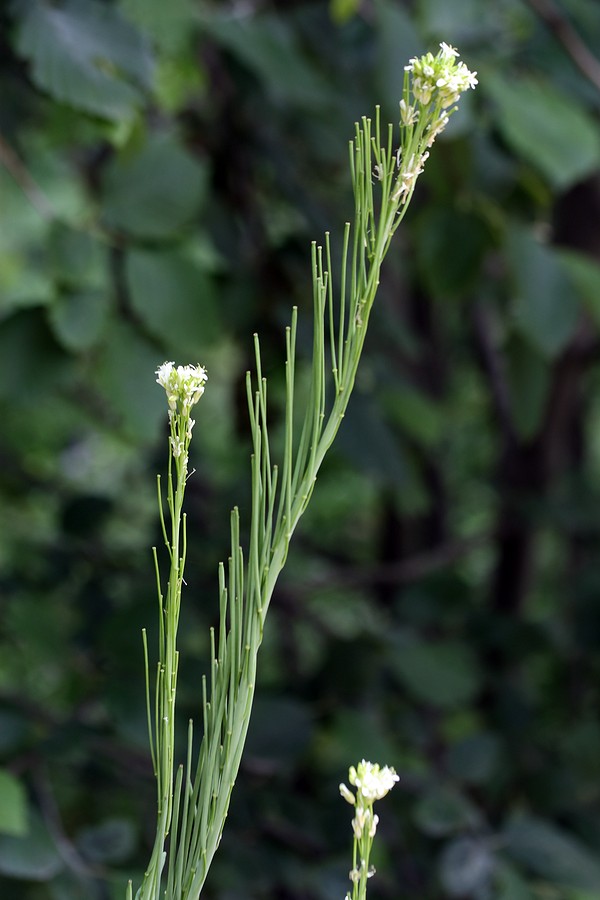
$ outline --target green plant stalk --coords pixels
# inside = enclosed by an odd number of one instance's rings
[[[379,220],[377,238],[367,260],[367,243],[355,237],[351,264],[349,256],[350,225],[346,225],[342,269],[350,268],[352,296],[347,315],[340,309],[336,320],[330,271],[330,240],[326,234],[325,251],[314,243],[312,248],[314,327],[312,376],[307,410],[294,459],[293,417],[297,310],[293,309],[292,322],[286,332],[286,423],[281,480],[278,467],[271,464],[267,420],[267,384],[262,375],[259,341],[255,335],[256,381],[247,376],[248,401],[253,441],[252,470],[252,506],[249,559],[246,575],[245,603],[241,592],[242,552],[239,543],[238,511],[233,512],[228,586],[235,589],[228,633],[223,627],[228,596],[222,569],[221,586],[222,614],[218,656],[213,657],[211,699],[206,705],[204,737],[188,810],[199,808],[203,811],[189,821],[186,860],[177,870],[188,875],[166,896],[175,900],[197,900],[220,839],[247,732],[255,686],[257,655],[262,638],[264,622],[276,582],[285,563],[292,534],[308,504],[320,466],[339,429],[349,401],[378,284],[380,268],[396,225],[397,205],[389,202],[391,178],[381,204],[387,215]],[[365,238],[374,221],[371,186],[372,170],[371,120],[364,119],[352,147],[357,219],[355,234]],[[327,350],[333,365],[334,392],[332,408],[326,417],[326,366]],[[385,166],[389,155],[378,153],[379,164]]]
[[[371,763],[363,759],[356,767],[351,766],[349,770],[349,782],[357,789],[355,794],[342,782],[339,787],[340,794],[354,809],[354,816],[352,821],[353,845],[352,868],[348,874],[352,884],[352,894],[347,893],[346,900],[366,900],[368,879],[376,872],[370,865],[370,858],[379,818],[374,812],[374,802],[383,798],[393,787],[399,778],[394,768]]]
[[[175,710],[179,657],[177,639],[187,547],[186,518],[183,507],[187,476],[187,461],[193,423],[189,425],[189,409],[185,415],[179,407],[170,412],[171,431],[167,481],[167,503],[169,514],[170,534],[165,520],[160,475],[157,479],[158,503],[162,533],[169,559],[169,572],[166,595],[163,596],[157,552],[153,547],[159,611],[158,660],[155,685],[154,720],[152,716],[151,687],[149,671],[147,639],[144,629],[143,639],[146,680],[146,700],[151,754],[157,786],[157,830],[150,862],[137,897],[159,897],[161,889],[161,878],[166,858],[165,845],[174,818],[178,821],[181,778],[174,785],[175,723]]]
[[[353,871],[358,872],[359,876],[358,881],[353,882],[352,896],[351,900],[366,900],[368,881],[372,872],[370,865],[370,859],[371,851],[374,840],[374,836],[370,835],[367,829],[363,829],[361,836],[358,839],[355,835],[353,843]],[[373,810],[373,803],[367,807],[370,811],[371,817],[374,815]]]
[[[210,863],[219,843],[246,736],[255,686],[257,655],[262,638],[264,622],[277,578],[284,566],[292,534],[308,504],[320,466],[340,427],[352,390],[372,305],[379,281],[379,271],[392,234],[380,234],[368,270],[355,240],[353,275],[354,293],[347,321],[340,319],[337,332],[332,324],[335,318],[329,270],[325,268],[322,249],[313,243],[312,254],[314,294],[314,336],[312,378],[306,414],[295,459],[293,455],[293,428],[296,310],[286,334],[287,358],[286,363],[287,409],[283,467],[275,521],[272,525],[280,470],[271,464],[267,422],[267,384],[262,375],[259,342],[255,335],[256,383],[247,375],[247,390],[253,440],[252,471],[252,515],[242,647],[234,648],[234,655],[242,661],[238,690],[230,680],[236,669],[228,654],[228,641],[233,641],[237,628],[231,622],[228,635],[221,629],[219,656],[213,660],[212,701],[218,712],[206,728],[195,782],[201,788],[191,793],[192,806],[197,802],[204,809],[199,828],[193,829],[188,856],[188,880],[182,884],[184,900],[195,900],[200,894]],[[371,198],[371,122],[366,118],[357,130],[355,184],[359,208],[366,209]],[[329,353],[335,359],[333,407],[326,419],[326,321],[329,325]],[[229,586],[238,582],[232,561],[241,559],[237,509],[233,512]],[[213,771],[211,794],[202,788],[205,771]],[[379,229],[391,231],[394,220],[389,215]],[[326,235],[325,259],[330,261],[330,241]],[[343,267],[348,266],[348,242],[346,238]],[[195,857],[200,862],[196,869],[189,865]],[[178,892],[168,896],[180,900]],[[209,717],[213,707],[208,703]]]
[[[219,565],[219,635],[210,629],[211,659],[209,677],[203,679],[203,735],[194,766],[193,727],[190,721],[186,762],[174,777],[174,718],[178,660],[176,639],[185,557],[185,518],[182,513],[185,478],[176,466],[174,493],[170,462],[168,504],[173,529],[168,540],[161,506],[164,539],[170,558],[170,576],[164,610],[157,567],[160,604],[160,636],[154,724],[150,712],[150,682],[147,674],[150,741],[158,789],[158,828],[151,860],[135,900],[198,900],[222,833],[246,738],[256,683],[257,656],[262,640],[265,619],[278,577],[285,563],[291,537],[310,500],[320,466],[339,429],[351,395],[380,278],[381,267],[394,234],[406,212],[418,177],[436,134],[445,126],[456,88],[438,88],[439,76],[451,73],[455,51],[442,44],[442,53],[411,61],[412,73],[437,66],[430,93],[406,74],[403,100],[405,107],[396,151],[393,126],[389,125],[382,141],[379,107],[374,121],[364,116],[350,145],[350,163],[355,203],[354,223],[346,223],[343,237],[339,297],[333,288],[330,237],[326,233],[324,247],[312,244],[313,306],[314,337],[309,394],[299,436],[295,432],[295,360],[297,309],[293,308],[291,324],[286,330],[286,402],[283,458],[280,464],[272,463],[268,432],[266,380],[262,374],[259,338],[254,335],[256,375],[247,374],[247,396],[252,436],[250,533],[247,563],[240,542],[239,512],[235,507],[230,518],[231,547],[228,563]],[[160,879],[167,865],[166,885]],[[374,184],[379,186],[377,202],[374,197]]]

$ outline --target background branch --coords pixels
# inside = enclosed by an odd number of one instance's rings
[[[579,35],[557,5],[550,0],[525,0],[555,36],[558,41],[562,44],[574,63],[583,75],[600,91],[600,62],[588,48]]]

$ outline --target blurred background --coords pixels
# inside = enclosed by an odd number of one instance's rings
[[[451,42],[480,80],[435,146],[387,261],[354,397],[337,443],[327,459],[273,600],[261,656],[259,687],[251,731],[224,838],[204,892],[209,900],[328,900],[345,895],[350,864],[351,810],[338,796],[338,784],[361,757],[396,766],[401,782],[382,804],[372,899],[587,900],[600,896],[600,81],[600,10],[597,0],[286,0],[208,3],[200,0],[15,0],[0,11],[0,895],[3,900],[110,900],[123,897],[127,878],[142,874],[154,831],[154,788],[146,738],[141,627],[155,635],[156,598],[150,546],[160,543],[155,477],[166,465],[166,404],[152,373],[165,359],[206,364],[211,379],[198,411],[187,503],[190,545],[181,633],[180,723],[200,716],[201,679],[208,657],[207,628],[217,620],[216,564],[228,553],[228,511],[234,503],[247,513],[249,482],[245,371],[252,363],[252,332],[260,332],[277,430],[283,399],[284,330],[293,303],[300,307],[300,355],[311,352],[309,245],[327,229],[339,234],[352,209],[347,147],[355,119],[381,105],[384,119],[395,121],[408,57]]]

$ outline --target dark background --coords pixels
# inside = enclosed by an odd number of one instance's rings
[[[141,626],[155,632],[155,591],[150,546],[160,541],[154,480],[166,461],[166,404],[152,373],[164,359],[205,364],[211,378],[198,410],[187,504],[190,548],[181,637],[180,721],[200,717],[200,686],[208,655],[207,628],[217,620],[216,563],[228,553],[228,508],[248,509],[249,475],[244,373],[252,361],[252,332],[260,332],[276,423],[283,394],[284,329],[293,303],[300,307],[302,353],[310,350],[309,243],[327,228],[339,234],[352,209],[346,147],[356,118],[379,105],[396,122],[405,62],[444,41],[455,44],[480,81],[435,147],[388,259],[356,388],[342,432],[324,466],[274,597],[261,655],[258,695],[247,748],[223,842],[205,889],[213,900],[327,900],[344,896],[350,864],[351,814],[336,788],[361,757],[396,766],[401,782],[381,804],[373,899],[591,900],[600,896],[600,490],[600,128],[600,8],[597,0],[365,0],[212,3],[165,0],[16,0],[0,12],[0,891],[1,900],[122,899],[127,878],[142,873],[153,833],[154,789],[146,744]]]

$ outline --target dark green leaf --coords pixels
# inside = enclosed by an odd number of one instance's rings
[[[35,881],[47,881],[63,869],[64,863],[44,825],[37,817],[33,817],[26,835],[22,837],[0,835],[0,873],[10,877],[27,879]]]
[[[414,697],[429,704],[443,708],[457,706],[473,699],[481,687],[479,669],[472,654],[467,646],[458,642],[415,642],[400,644],[393,662],[395,671],[405,687]]]
[[[152,64],[149,46],[133,26],[125,21],[114,7],[94,0],[65,0],[53,4],[37,0],[25,4],[25,13],[19,25],[17,43],[19,52],[31,63],[33,78],[38,86],[55,98],[83,111],[110,119],[119,120],[129,117],[143,99],[141,88],[148,88],[152,75]]]
[[[417,256],[422,275],[432,292],[441,296],[457,297],[466,294],[473,286],[480,273],[479,268],[489,241],[487,230],[483,222],[475,216],[447,208],[430,207],[420,218],[417,248]]]
[[[42,310],[25,310],[12,316],[0,325],[0,396],[18,396],[39,401],[41,396],[54,389],[64,376],[68,357],[61,351],[49,329]],[[40,371],[44,371],[44,378],[40,379]]]
[[[53,222],[49,233],[48,242],[50,269],[53,280],[61,287],[74,288],[103,286],[106,280],[105,270],[106,256],[102,247],[89,233],[72,228],[61,222]]]
[[[594,120],[579,106],[549,83],[523,77],[508,79],[496,72],[486,71],[481,78],[481,89],[490,95],[497,106],[499,125],[507,142],[517,154],[544,175],[554,187],[563,190],[595,171],[600,163],[600,136]]]
[[[75,352],[79,352],[87,350],[99,342],[104,332],[107,321],[109,309],[109,299],[104,292],[91,290],[86,292],[67,293],[58,297],[48,309],[49,320],[55,335],[62,345],[68,350]]]
[[[505,350],[505,355],[507,366],[507,378],[510,392],[511,410],[514,424],[519,435],[526,440],[532,439],[538,431],[542,423],[551,382],[551,369],[546,359],[517,334],[508,340]]]
[[[495,883],[498,892],[495,900],[533,900],[533,896],[529,889],[525,880],[512,865],[510,865],[503,860],[497,863]]]
[[[377,92],[390,110],[391,114],[396,115],[398,102],[402,94],[404,79],[404,67],[408,59],[422,52],[422,42],[415,28],[413,17],[400,5],[388,0],[379,0],[375,5],[375,24],[377,40],[376,69]]]
[[[364,471],[369,472],[380,481],[401,487],[406,485],[408,478],[403,450],[387,423],[376,397],[361,394],[357,391],[345,417],[338,439],[340,449]],[[361,437],[369,433],[369,442],[364,442]]]
[[[584,307],[590,315],[596,325],[600,329],[600,265],[592,259],[572,251],[559,250],[558,254],[570,277],[573,285],[579,296]]]
[[[119,5],[124,15],[150,36],[157,46],[169,53],[180,53],[193,33],[192,26],[194,22],[194,7],[193,0],[169,0],[168,5],[161,0],[120,0]]]
[[[151,252],[136,250],[129,253],[126,260],[126,276],[132,304],[137,314],[151,333],[162,342],[163,346],[180,358],[187,355],[191,361],[196,361],[206,347],[215,341],[220,332],[214,288],[204,271],[195,263],[176,252]]]
[[[407,384],[398,384],[394,390],[385,391],[382,398],[384,407],[390,418],[394,422],[411,438],[426,447],[431,447],[437,444],[441,436],[444,420],[443,410],[437,405],[423,392],[411,387]]]
[[[440,880],[448,897],[463,897],[480,896],[479,892],[488,887],[493,870],[494,860],[492,852],[488,843],[481,839],[463,837],[455,840],[445,847],[440,862]]]
[[[8,709],[0,709],[0,755],[6,756],[10,753],[14,753],[22,744],[27,734],[27,726],[24,714]]]
[[[305,57],[295,31],[290,27],[285,17],[276,15],[236,16],[218,14],[205,19],[204,24],[207,29],[218,42],[233,54],[263,82],[274,98],[303,107],[321,108],[332,100],[328,82],[321,77],[317,68]]]
[[[450,746],[447,756],[447,763],[450,773],[456,778],[468,783],[478,784],[487,782],[493,777],[499,760],[500,752],[499,740],[493,734],[482,732],[468,737]]]
[[[161,353],[152,347],[129,326],[124,323],[114,323],[108,330],[104,344],[98,353],[94,375],[95,384],[102,394],[110,415],[116,417],[115,425],[127,435],[140,443],[155,439],[162,418],[166,423],[166,405],[164,392],[155,382],[154,372],[164,360]]]
[[[278,769],[295,761],[305,751],[311,737],[313,727],[312,716],[307,706],[299,701],[278,698],[258,697],[255,702],[245,751],[247,759],[257,764],[267,765]]]
[[[507,243],[507,251],[514,281],[514,312],[516,325],[522,335],[545,356],[551,359],[560,353],[574,333],[580,314],[580,303],[568,274],[558,254],[546,245],[539,243],[528,230],[513,227]]]
[[[531,871],[553,883],[579,889],[600,892],[600,862],[596,854],[575,838],[546,821],[540,819],[523,817],[516,819],[507,826],[503,833],[503,840],[506,851],[517,861],[528,867]]]
[[[502,18],[503,4],[481,4],[480,0],[453,0],[452,4],[435,0],[419,0],[419,17],[425,24],[425,30],[428,35],[441,36],[445,40],[462,48],[465,41],[471,43],[475,34],[479,34],[484,41],[486,32],[493,33],[500,25],[504,25]],[[434,43],[433,46],[428,45],[425,49],[436,52],[437,47]],[[419,48],[419,53],[425,52]]]
[[[335,713],[327,731],[319,735],[319,759],[326,764],[327,768],[341,773],[340,778],[346,778],[349,766],[363,758],[371,760],[386,760],[391,765],[397,754],[397,749],[392,738],[386,731],[378,717],[365,712],[348,709]]]
[[[201,163],[190,155],[172,135],[154,135],[144,143],[138,153],[114,161],[105,175],[102,214],[103,221],[111,228],[121,230],[139,238],[158,239],[168,237],[181,231],[199,211],[205,193],[206,169]]]
[[[415,809],[414,816],[417,825],[424,833],[434,837],[443,837],[473,826],[478,823],[479,817],[478,812],[468,800],[456,790],[448,787],[437,787],[430,790],[420,798]]]
[[[11,773],[4,769],[0,769],[0,834],[6,834],[16,836],[23,836],[27,831],[27,803],[25,790],[21,782]]]
[[[91,862],[103,864],[118,864],[127,860],[135,849],[136,839],[136,832],[131,822],[126,819],[106,819],[96,826],[83,829],[77,837],[77,845],[83,856]]]

